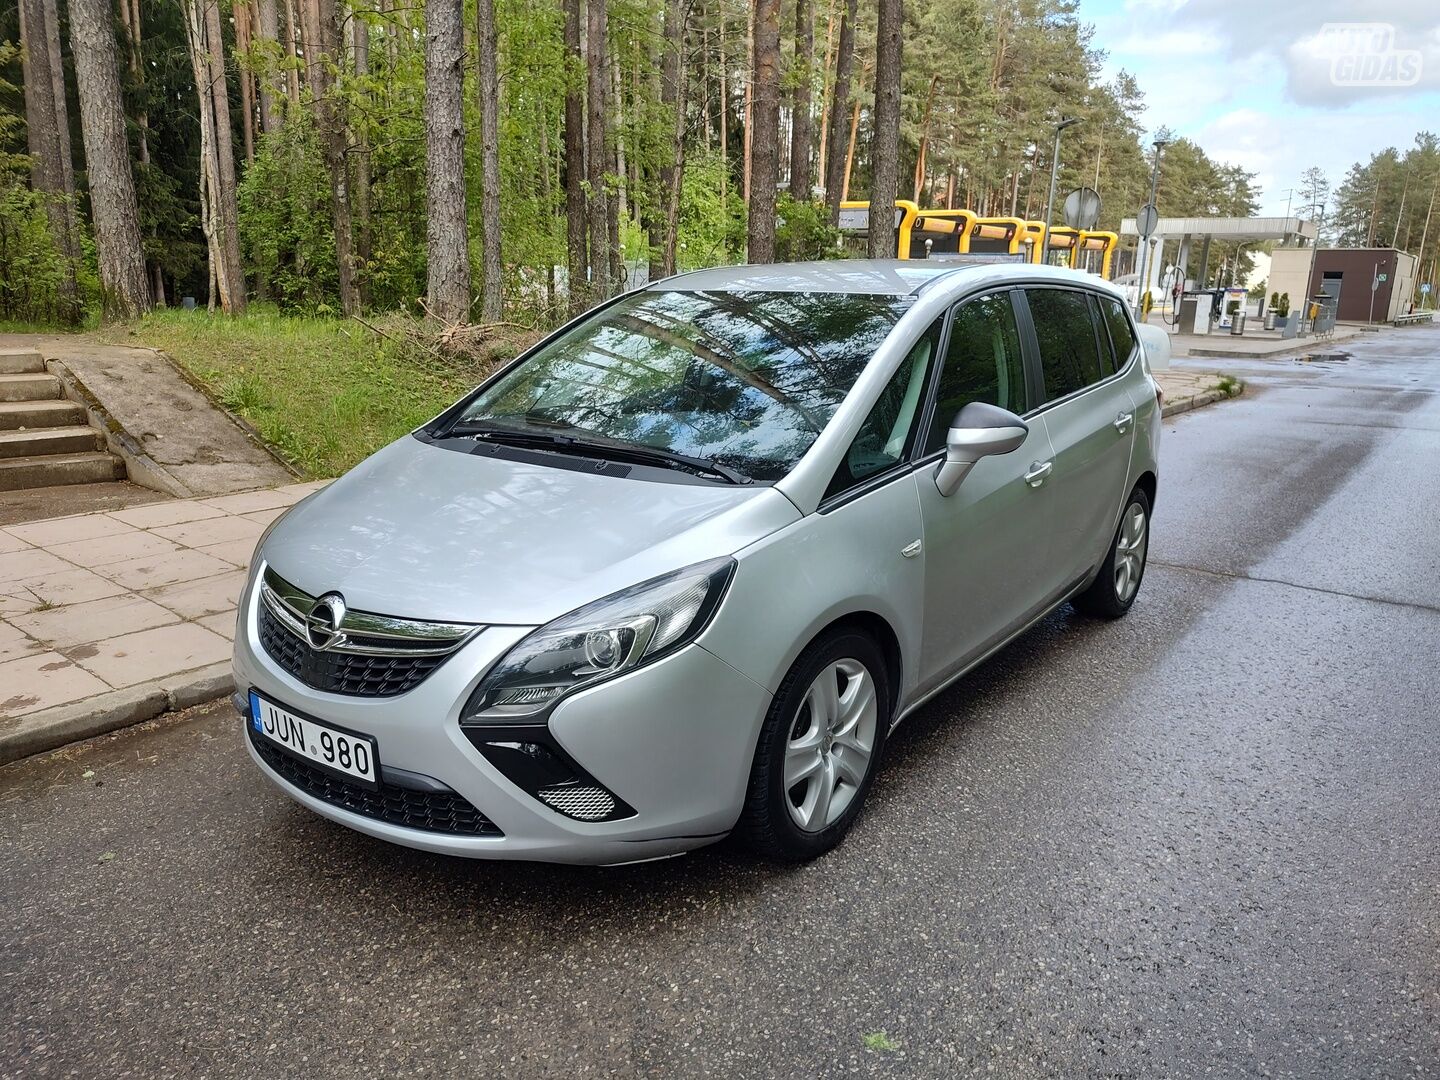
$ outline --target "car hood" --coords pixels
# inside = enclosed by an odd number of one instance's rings
[[[773,488],[661,482],[608,476],[445,450],[408,436],[381,451],[286,514],[268,535],[259,556],[281,576],[313,596],[337,590],[351,609],[414,618],[494,624],[539,625],[614,591],[702,560],[730,554],[800,517],[793,504]]]

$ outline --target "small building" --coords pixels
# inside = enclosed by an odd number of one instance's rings
[[[1417,257],[1393,248],[1276,248],[1272,253],[1271,269],[1266,288],[1267,294],[1289,293],[1292,310],[1299,310],[1302,298],[1312,298],[1322,293],[1338,297],[1337,319],[1350,322],[1388,322],[1407,312],[1417,296],[1416,285],[1418,262]],[[1371,285],[1376,283],[1372,305]]]

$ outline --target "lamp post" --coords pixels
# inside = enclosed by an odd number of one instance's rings
[[[1063,130],[1081,121],[1080,117],[1062,118],[1055,126],[1050,179],[1044,221],[1046,229],[1042,250],[1042,263],[1048,264],[1050,249],[1050,232],[1057,181],[1060,143]]]
[[[1140,274],[1137,285],[1137,293],[1136,314],[1138,319],[1144,320],[1144,297],[1146,290],[1146,280],[1149,268],[1149,250],[1146,244],[1150,237],[1142,237]],[[1154,206],[1157,195],[1158,183],[1158,175],[1162,151],[1169,141],[1168,132],[1162,129],[1161,133],[1157,135],[1153,143],[1155,150],[1155,156],[1152,172],[1152,180],[1148,205]]]

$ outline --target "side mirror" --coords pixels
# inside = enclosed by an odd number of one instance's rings
[[[1018,416],[1000,407],[980,402],[972,402],[959,411],[951,422],[947,437],[946,458],[935,473],[935,482],[941,496],[952,496],[973,466],[983,457],[1009,453],[1022,446],[1028,434],[1028,425]]]

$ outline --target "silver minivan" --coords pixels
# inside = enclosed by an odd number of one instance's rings
[[[233,661],[247,747],[259,768],[293,800],[348,827],[403,845],[462,856],[612,864],[669,856],[737,833],[757,852],[782,860],[810,859],[839,843],[859,813],[891,729],[925,701],[1065,601],[1104,619],[1125,615],[1141,585],[1156,487],[1160,407],[1140,336],[1119,293],[1095,277],[1035,265],[841,261],[706,270],[671,278],[621,296],[562,328],[421,429],[390,445],[277,520],[261,540],[241,602]]]

